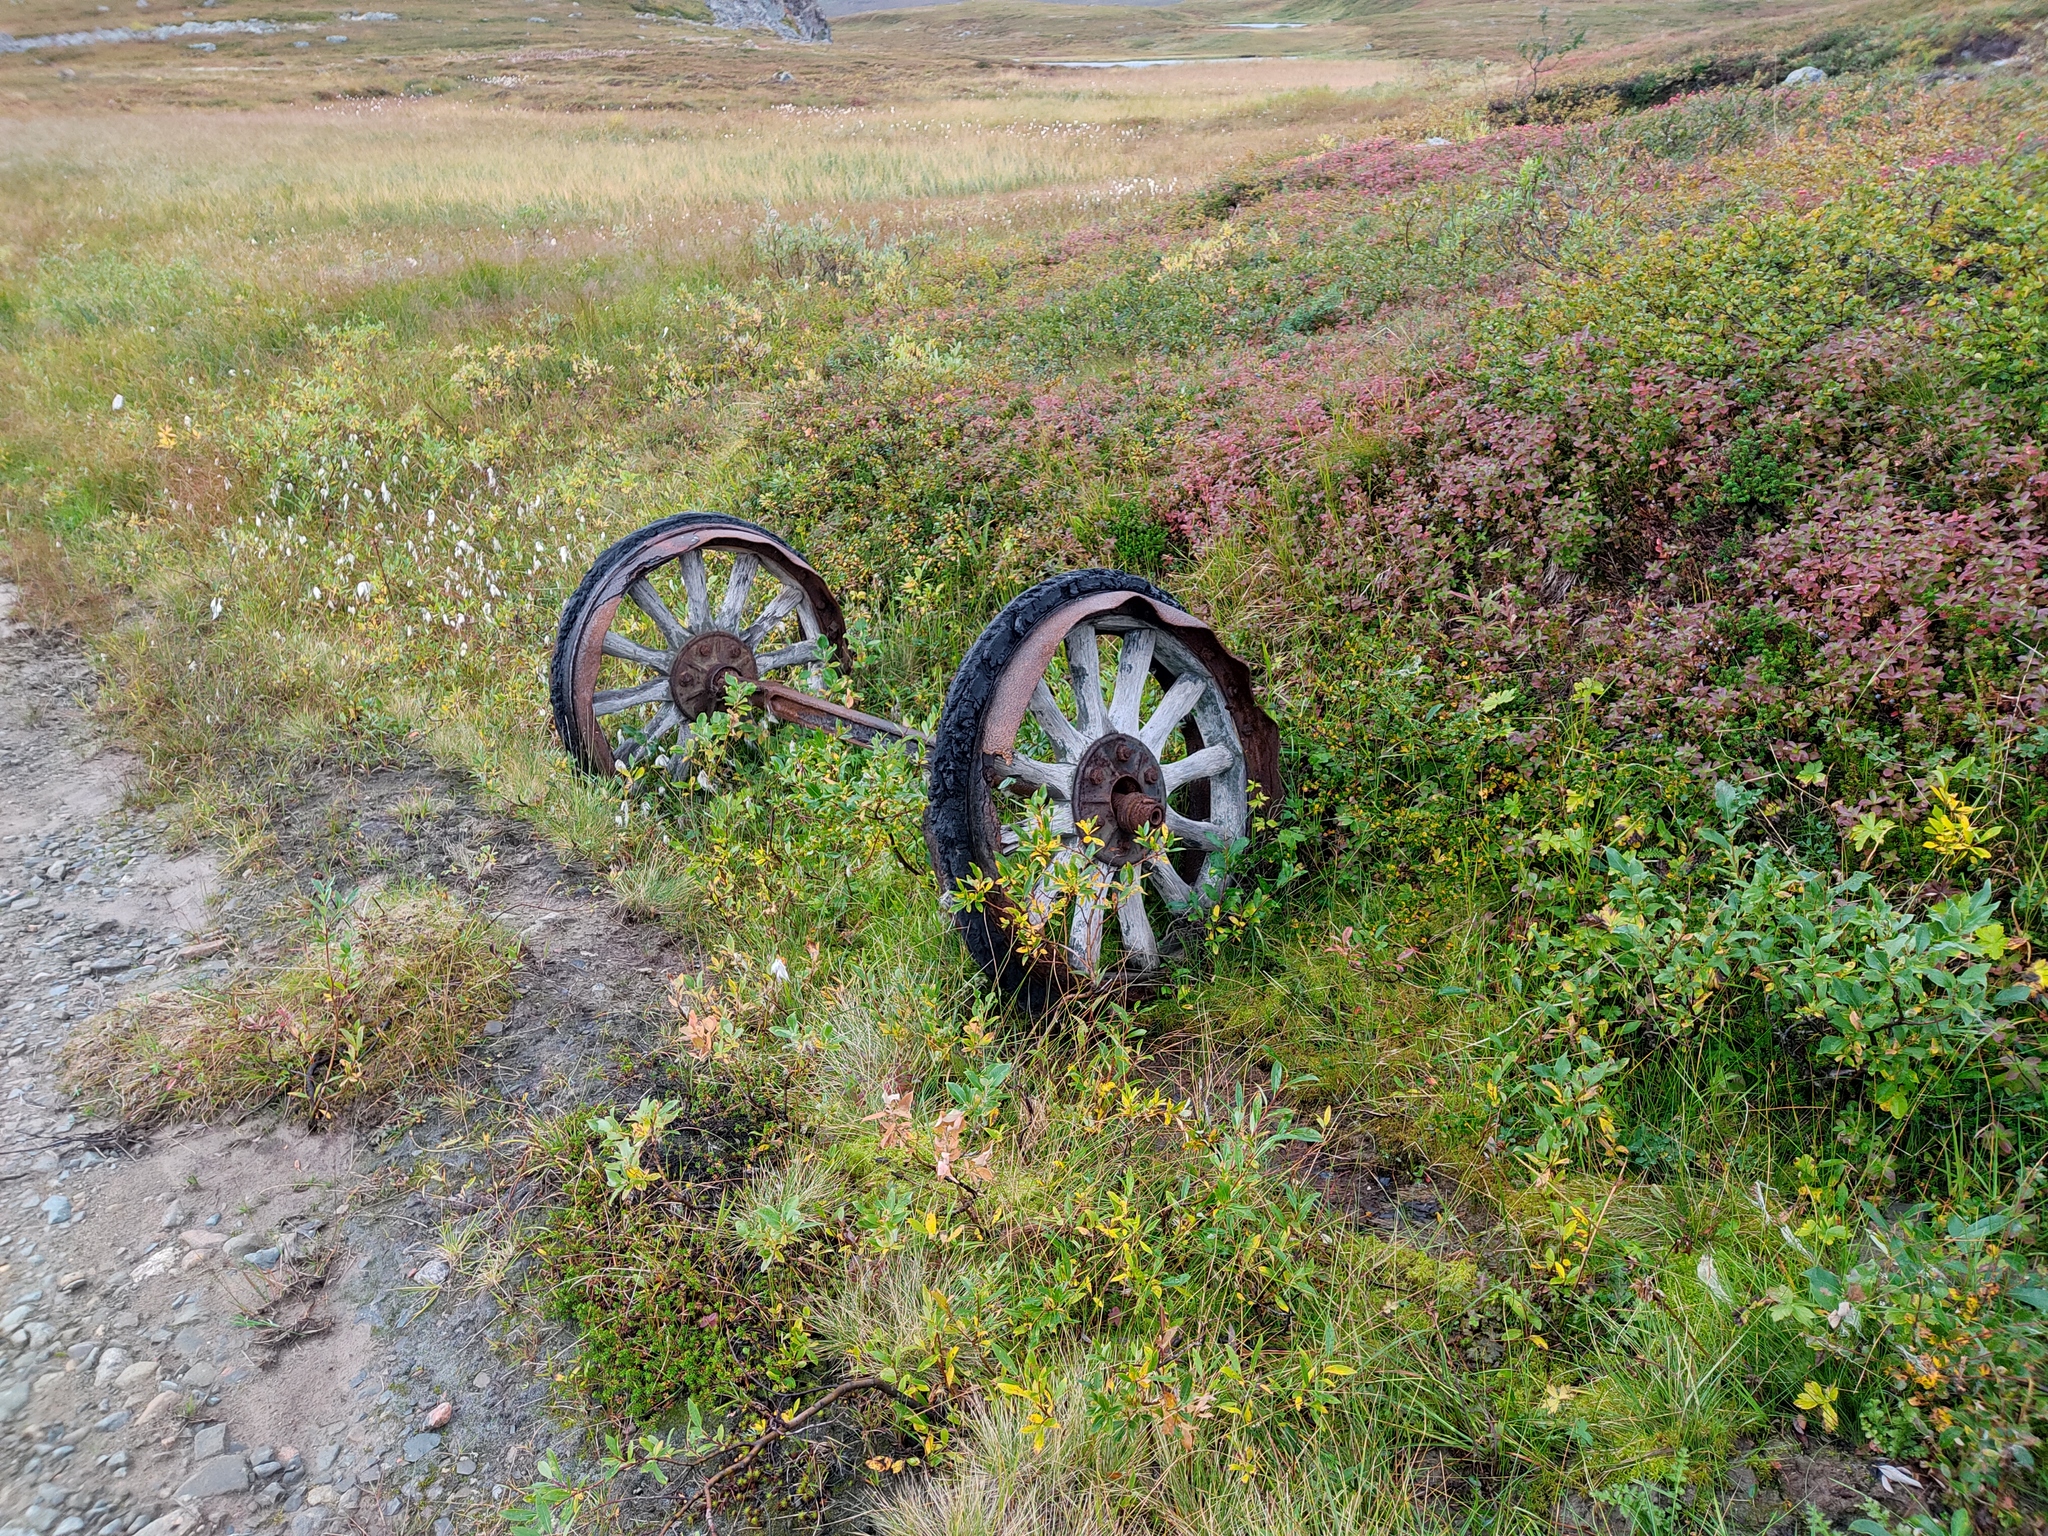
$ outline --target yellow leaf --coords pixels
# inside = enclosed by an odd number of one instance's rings
[[[1808,1411],[1818,1410],[1821,1414],[1824,1430],[1832,1435],[1838,1427],[1841,1419],[1835,1404],[1839,1394],[1839,1387],[1825,1386],[1809,1379],[1795,1398],[1795,1406]]]

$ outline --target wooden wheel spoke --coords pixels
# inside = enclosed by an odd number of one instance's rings
[[[666,677],[662,677],[630,687],[595,692],[592,701],[594,714],[599,717],[607,716],[635,706],[657,703],[669,699],[669,684]]]
[[[627,589],[627,595],[658,629],[671,653],[687,639],[687,632],[645,576],[632,582]]]
[[[1107,733],[1108,727],[1102,689],[1099,638],[1093,625],[1085,622],[1076,625],[1065,637],[1064,645],[1068,662],[1070,683],[1075,703],[1075,724],[1084,738],[1092,739]]]
[[[689,630],[696,633],[710,627],[710,615],[707,574],[702,550],[693,549],[684,553],[680,561],[687,597],[687,617]]]
[[[1139,734],[1146,747],[1156,755],[1163,751],[1166,742],[1200,700],[1208,686],[1207,680],[1190,672],[1176,680]]]
[[[1014,754],[1002,771],[1010,777],[1032,785],[1045,787],[1059,800],[1071,801],[1076,766],[1066,763],[1044,763],[1020,754]]]
[[[1115,873],[1107,867],[1092,861],[1084,875],[1082,891],[1075,897],[1068,944],[1070,963],[1078,970],[1091,974],[1099,968],[1104,927],[1109,907],[1107,891]]]
[[[1161,765],[1164,787],[1170,792],[1187,783],[1212,778],[1231,769],[1238,762],[1238,755],[1231,747],[1219,744],[1202,748],[1184,758]]]
[[[793,645],[762,654],[757,657],[756,663],[759,670],[765,672],[808,663],[814,663],[822,660],[822,653],[816,639],[807,639]]]
[[[1209,851],[1218,851],[1227,847],[1230,839],[1227,829],[1211,821],[1191,821],[1168,807],[1165,813],[1167,829],[1184,843]]]
[[[1177,911],[1186,908],[1194,896],[1194,891],[1164,856],[1154,856],[1145,867],[1146,878],[1169,908]]]
[[[785,584],[754,621],[742,634],[742,638],[750,649],[758,649],[759,645],[775,628],[799,608],[805,599],[802,591],[797,586]]]
[[[642,756],[653,750],[660,739],[681,723],[680,711],[671,703],[663,708],[646,732],[643,740],[629,742],[618,756],[618,761],[628,766],[638,762]],[[681,735],[686,739],[689,733],[686,727]]]
[[[1062,758],[1070,761],[1078,760],[1088,741],[1061,710],[1045,679],[1040,678],[1034,688],[1028,707],[1030,714],[1052,739]]]
[[[613,631],[608,631],[602,639],[602,651],[604,655],[627,661],[652,670],[666,672],[672,663],[672,655],[651,649]]]
[[[1142,695],[1149,674],[1155,647],[1153,634],[1148,630],[1136,630],[1124,636],[1109,711],[1109,726],[1113,730],[1135,735],[1139,730]]]
[[[745,615],[746,607],[761,566],[758,556],[744,551],[735,557],[717,619],[718,627],[737,632]]]
[[[1144,880],[1133,881],[1131,888],[1117,903],[1117,914],[1127,962],[1135,969],[1150,970],[1158,964],[1158,945],[1146,908]]]

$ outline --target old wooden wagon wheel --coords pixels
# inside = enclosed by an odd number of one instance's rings
[[[801,718],[800,707],[778,707],[777,696],[832,709],[785,686],[793,676],[814,680],[825,649],[844,646],[844,625],[839,606],[821,577],[792,546],[761,527],[732,517],[692,512],[668,517],[621,539],[598,557],[564,608],[549,678],[555,725],[565,748],[580,765],[601,775],[651,759],[664,762],[688,741],[692,720],[723,708],[728,681],[737,677],[759,685],[758,697],[784,718]],[[838,720],[807,722],[843,729],[868,717],[837,709]]]
[[[926,837],[943,888],[957,896],[993,879],[978,907],[956,911],[961,934],[979,965],[1034,1007],[1077,987],[1142,984],[1159,976],[1202,913],[1224,893],[1232,854],[1249,832],[1254,785],[1272,802],[1280,796],[1277,728],[1255,702],[1249,671],[1206,626],[1144,580],[1114,571],[1083,571],[1041,583],[1010,603],[974,644],[949,690],[931,758]]]

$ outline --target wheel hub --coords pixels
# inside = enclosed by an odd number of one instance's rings
[[[759,673],[753,653],[737,634],[716,629],[692,637],[680,648],[669,670],[669,694],[686,722],[724,708],[726,683],[735,678],[758,683]]]
[[[1136,736],[1114,732],[1097,740],[1085,750],[1076,768],[1072,806],[1076,820],[1092,820],[1103,845],[1096,855],[1099,861],[1115,866],[1130,864],[1146,855],[1137,838],[1144,829],[1164,824],[1163,778],[1156,755]]]

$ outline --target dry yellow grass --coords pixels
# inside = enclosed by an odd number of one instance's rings
[[[1418,72],[1394,62],[1308,61],[1088,76],[1021,75],[1006,94],[862,107],[751,106],[693,112],[553,114],[473,102],[381,100],[239,112],[164,109],[122,114],[32,114],[0,127],[0,280],[38,289],[56,275],[44,264],[98,251],[203,270],[213,284],[247,282],[264,291],[344,290],[364,282],[429,276],[471,260],[559,260],[640,250],[669,257],[717,251],[776,215],[793,223],[816,215],[894,236],[917,230],[1035,230],[1114,213],[1203,183],[1235,164],[1288,149],[1322,131],[1355,134],[1417,105]]]
[[[181,1116],[239,1115],[280,1100],[311,1121],[334,1118],[452,1067],[461,1049],[508,1000],[507,980],[517,960],[517,943],[437,889],[374,902],[308,942],[295,962],[265,980],[216,994],[178,989],[128,1000],[86,1022],[66,1048],[67,1080],[85,1098],[128,1124],[150,1125]]]

